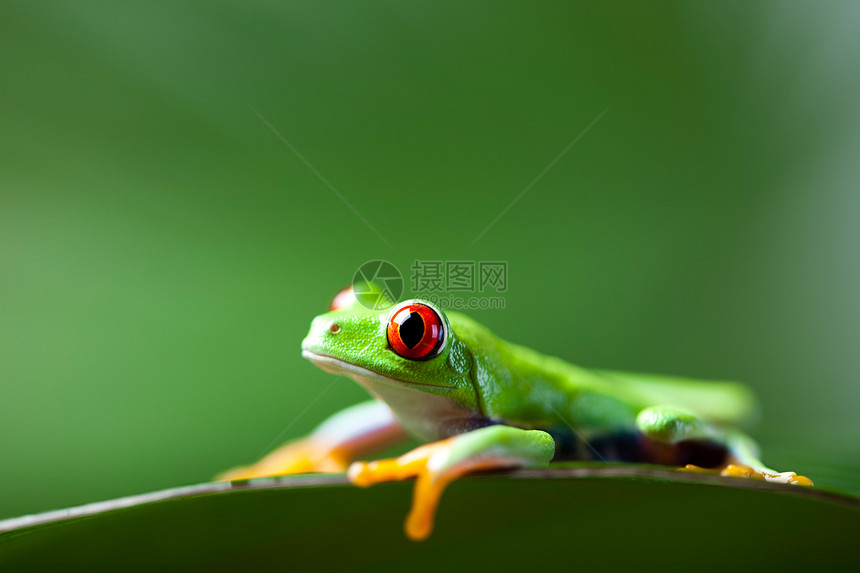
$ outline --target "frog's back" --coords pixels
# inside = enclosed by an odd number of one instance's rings
[[[635,411],[654,406],[669,406],[683,409],[722,425],[745,425],[754,420],[757,414],[757,403],[751,391],[742,384],[731,381],[710,381],[662,375],[583,368],[559,358],[547,356],[530,349],[513,345],[508,346],[516,348],[516,354],[520,359],[534,366],[533,371],[543,373],[538,378],[573,396],[585,391],[610,397],[625,403]],[[520,368],[521,372],[527,372],[527,368]]]
[[[486,328],[463,315],[453,312],[448,315],[454,328],[476,356],[484,353],[486,361],[496,363],[494,370],[500,375],[510,376],[508,394],[521,393],[555,402],[555,408],[562,409],[563,395],[572,398],[586,393],[593,397],[604,396],[599,409],[616,413],[612,420],[619,421],[635,415],[636,411],[653,406],[672,406],[690,411],[719,424],[740,425],[749,422],[756,415],[757,407],[753,394],[746,387],[736,382],[720,381],[706,381],[652,374],[645,374],[584,368],[558,358],[498,338]],[[537,418],[543,408],[539,403],[528,406],[528,400],[508,401],[505,405],[517,405],[516,415],[532,410],[538,413],[527,417]],[[516,378],[524,378],[523,385],[516,384]],[[485,386],[485,400],[491,400]],[[610,407],[613,402],[619,405]]]
[[[606,378],[643,402],[645,406],[664,405],[686,409],[721,424],[744,425],[750,423],[757,417],[758,408],[755,396],[745,385],[731,381],[709,381],[653,374],[637,373],[603,370],[592,371]]]

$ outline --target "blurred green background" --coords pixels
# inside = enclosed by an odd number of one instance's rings
[[[859,5],[855,2],[484,2],[424,4],[392,2],[6,2],[0,3],[0,492],[0,518],[194,482],[256,457],[292,422],[284,438],[304,434],[327,415],[366,396],[346,377],[313,403],[331,377],[300,358],[299,345],[310,320],[368,259],[387,258],[407,273],[414,259],[508,260],[506,309],[472,313],[502,336],[584,365],[743,380],[753,386],[764,404],[758,436],[771,466],[803,472],[825,487],[859,492],[860,265],[860,161]],[[254,114],[253,106],[394,246],[390,249]],[[607,107],[604,117],[474,245],[468,244]]]

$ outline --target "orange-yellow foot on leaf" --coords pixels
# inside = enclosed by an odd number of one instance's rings
[[[349,466],[348,475],[351,482],[357,486],[366,487],[383,482],[401,480],[413,477],[417,478],[413,493],[412,507],[404,526],[407,537],[417,541],[426,539],[433,530],[435,515],[441,496],[448,484],[465,474],[485,470],[529,466],[539,466],[548,464],[554,453],[555,445],[553,439],[545,432],[534,430],[525,430],[499,425],[480,429],[419,447],[397,458],[368,462],[356,462]]]
[[[813,481],[804,476],[796,474],[795,472],[775,472],[764,469],[757,469],[750,466],[737,463],[730,463],[723,467],[719,468],[709,469],[689,464],[680,469],[686,471],[690,471],[696,473],[701,473],[718,474],[724,476],[748,478],[762,480],[774,483],[790,484],[808,486],[813,486]]]
[[[289,443],[277,449],[256,463],[251,465],[234,468],[218,475],[215,480],[222,481],[231,481],[278,475],[314,472],[335,473],[345,471],[349,461],[346,452],[331,448],[316,442],[312,439],[306,438]]]

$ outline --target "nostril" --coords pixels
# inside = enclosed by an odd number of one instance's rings
[[[332,323],[329,329],[332,334],[336,334],[340,332],[341,331],[341,327],[340,325],[336,323]]]

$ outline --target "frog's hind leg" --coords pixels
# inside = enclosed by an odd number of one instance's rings
[[[812,485],[812,481],[793,472],[777,472],[765,466],[758,458],[758,449],[754,441],[740,432],[723,430],[684,410],[663,406],[657,406],[643,409],[637,417],[637,427],[645,439],[646,461],[659,464],[680,466],[687,471],[714,473],[727,476],[761,479],[772,482],[802,485]]]
[[[694,414],[677,408],[662,406],[654,406],[640,411],[636,420],[636,425],[644,440],[642,461],[666,465],[685,466],[689,464],[706,468],[716,468],[725,464],[730,452],[721,435],[715,428]]]

